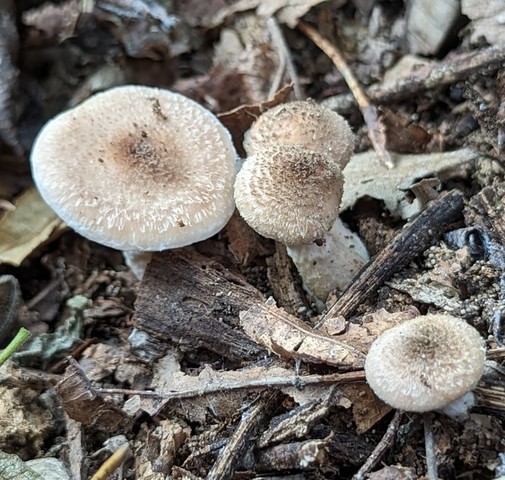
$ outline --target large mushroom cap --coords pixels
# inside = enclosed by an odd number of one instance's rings
[[[354,136],[346,120],[338,114],[329,109],[318,104],[312,100],[294,101],[276,106],[262,114],[251,127],[244,137],[244,148],[248,155],[252,155],[265,146],[290,144],[299,145],[332,158],[343,169],[351,157],[354,146]]]
[[[214,115],[195,102],[179,94],[160,89],[138,86],[123,86],[95,95],[77,107],[61,114],[46,124],[37,138],[32,151],[31,160],[34,179],[43,198],[69,226],[87,238],[117,249],[132,250],[159,250],[184,246],[207,238],[218,232],[227,222],[234,210],[233,185],[236,169],[236,154],[229,134]]]
[[[337,217],[343,189],[343,178],[338,166],[321,154],[296,145],[282,145],[263,148],[247,159],[237,176],[235,184],[235,201],[240,214],[249,225],[263,236],[274,239],[289,245],[309,243],[323,236],[331,226]]]
[[[483,373],[485,354],[484,343],[478,331],[461,319],[446,315],[426,315],[403,323],[384,332],[373,343],[366,358],[365,369],[367,381],[377,396],[392,407],[408,411],[422,412],[441,408],[474,388]]]

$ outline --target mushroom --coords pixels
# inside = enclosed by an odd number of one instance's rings
[[[484,342],[478,331],[461,319],[443,314],[433,314],[414,318],[383,332],[371,345],[365,361],[366,380],[376,395],[386,403],[395,408],[415,412],[423,412],[427,470],[427,479],[432,480],[438,479],[431,411],[440,409],[446,414],[459,418],[463,417],[474,403],[474,397],[472,391],[484,372],[485,351]]]
[[[312,100],[296,101],[278,105],[262,114],[245,134],[243,145],[245,150],[249,156],[254,154],[260,149],[269,145],[301,145],[315,152],[327,155],[343,169],[351,157],[354,145],[354,136],[346,120],[338,114],[329,109],[318,104]]]
[[[68,225],[84,237],[110,247],[125,250],[156,251],[184,246],[206,239],[221,230],[234,212],[233,187],[236,170],[236,154],[229,133],[213,114],[195,102],[179,94],[165,90],[140,86],[121,86],[95,95],[78,106],[57,116],[46,124],[38,135],[32,150],[31,161],[34,180],[43,198]]]
[[[249,156],[237,176],[235,184],[235,201],[240,214],[250,226],[262,235],[284,243],[302,278],[306,289],[318,299],[324,301],[331,290],[343,290],[359,270],[370,259],[362,241],[344,225],[338,217],[343,185],[342,168],[351,157],[353,146],[353,135],[345,120],[337,114],[311,101],[298,101],[277,106],[260,116],[245,135],[244,147]]]
[[[473,389],[482,375],[484,367],[485,353],[484,343],[478,331],[461,319],[443,314],[433,314],[414,318],[383,332],[372,344],[366,358],[365,369],[367,382],[378,397],[391,406],[398,409],[416,412],[424,412],[443,408],[458,400]]]
[[[343,177],[339,167],[322,154],[298,145],[271,145],[260,149],[246,159],[236,178],[235,185],[235,203],[242,217],[255,231],[268,238],[272,238],[287,245],[297,245],[323,237],[337,216],[343,190]]]

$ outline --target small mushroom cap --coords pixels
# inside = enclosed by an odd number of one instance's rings
[[[483,373],[485,356],[484,342],[478,331],[463,320],[447,315],[438,314],[418,317],[383,332],[372,345],[368,353],[365,364],[366,379],[375,394],[385,402],[395,408],[407,411],[423,412],[442,408],[474,388]]]
[[[296,145],[282,145],[263,148],[247,159],[237,176],[235,184],[235,197],[236,205],[242,217],[252,228],[262,235],[289,245],[309,243],[322,236],[330,228],[338,214],[343,188],[343,178],[340,168],[321,154]]]
[[[350,159],[354,148],[354,136],[346,120],[338,114],[329,109],[318,104],[312,100],[295,101],[279,105],[267,111],[260,116],[245,135],[243,145],[248,155],[253,155],[257,150],[269,145],[297,144],[319,153],[331,156],[343,169]]]
[[[117,249],[153,251],[184,246],[207,238],[218,232],[228,221],[234,211],[233,190],[237,158],[229,133],[212,113],[187,97],[165,90],[139,86],[123,86],[95,95],[77,107],[61,114],[46,124],[39,134],[32,150],[31,160],[34,179],[43,198],[70,227],[89,239]]]

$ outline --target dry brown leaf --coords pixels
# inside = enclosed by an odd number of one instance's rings
[[[235,212],[225,227],[224,233],[228,239],[228,248],[235,258],[242,266],[246,266],[252,262],[258,256],[273,255],[273,248],[267,248],[267,242],[258,234]]]
[[[17,266],[34,250],[46,241],[55,230],[65,228],[63,223],[42,199],[36,189],[32,187],[15,200],[15,210],[5,212],[0,218],[0,264],[4,263]]]
[[[155,429],[148,432],[144,441],[138,441],[135,446],[138,453],[136,460],[136,474],[138,478],[154,480],[167,478],[173,465],[174,460],[178,450],[185,442],[189,437],[191,433],[191,428],[176,419],[163,419],[158,422]]]
[[[386,148],[392,152],[407,153],[423,153],[428,143],[433,136],[420,126],[413,123],[387,108],[380,108],[383,123],[386,129]]]
[[[178,55],[189,50],[189,38],[178,29],[179,19],[174,15],[169,14],[164,6],[152,0],[109,0],[97,2],[92,15],[107,28],[123,46],[128,55],[135,58],[148,58],[154,60],[162,60],[170,56]]]
[[[219,119],[227,128],[231,132],[235,146],[240,154],[246,154],[242,146],[243,136],[260,114],[273,107],[286,101],[293,90],[293,85],[287,85],[276,92],[273,99],[253,105],[243,105],[230,111],[218,115]]]
[[[339,334],[337,329],[342,327],[343,318],[339,317],[331,318],[326,321],[321,328],[322,331],[332,335],[340,341],[352,346],[366,355],[372,342],[384,331],[405,321],[420,315],[420,312],[413,306],[406,310],[401,312],[390,313],[382,308],[372,313],[365,315],[361,324],[345,322],[345,330]]]
[[[368,430],[390,412],[391,408],[375,396],[370,387],[365,383],[358,383],[354,384],[344,385],[339,388],[352,404],[352,410],[353,418],[356,424],[356,430],[358,434],[362,434]]]
[[[331,336],[316,330],[302,322],[298,318],[275,306],[273,299],[269,299],[265,304],[254,305],[245,312],[240,313],[241,324],[246,334],[255,341],[281,357],[291,359],[297,359],[311,363],[322,363],[338,367],[343,370],[354,370],[363,368],[365,355],[349,345]]]
[[[92,425],[96,424],[110,432],[120,430],[125,433],[131,425],[131,421],[124,411],[118,406],[110,400],[106,400],[93,389],[89,380],[73,358],[69,358],[69,364],[65,372],[64,378],[54,387],[60,399],[62,405],[69,417],[85,425]]]
[[[369,473],[367,476],[368,480],[416,480],[419,478],[416,473],[414,468],[405,467],[398,465],[400,466],[386,466],[374,472]]]
[[[40,6],[22,13],[22,23],[27,27],[27,43],[30,45],[40,46],[45,43],[60,43],[73,36],[81,12],[78,0],[69,0],[57,5],[50,3],[45,3]]]
[[[175,396],[179,392],[183,393],[174,408],[180,408],[187,419],[200,422],[204,421],[208,416],[209,408],[215,416],[226,418],[234,414],[242,405],[244,397],[248,394],[247,390],[253,388],[255,384],[262,383],[256,388],[261,389],[268,387],[264,383],[264,378],[271,378],[273,383],[280,378],[293,376],[292,370],[279,367],[256,367],[235,371],[215,371],[209,366],[205,366],[198,376],[189,376],[180,371],[180,367],[174,356],[169,355],[159,361],[151,387],[158,391],[166,391]],[[142,409],[150,415],[155,415],[170,399],[164,399],[160,400],[145,398],[142,401]],[[189,401],[185,401],[184,392],[199,392],[198,395],[191,395]],[[205,395],[208,391],[210,395]]]

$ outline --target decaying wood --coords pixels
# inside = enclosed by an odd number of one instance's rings
[[[268,301],[254,305],[245,312],[240,313],[241,325],[248,336],[281,357],[297,359],[311,363],[324,363],[338,368],[342,371],[361,369],[364,365],[365,355],[349,345],[338,340],[334,337],[314,329],[294,316],[289,314],[285,310],[276,307],[274,300],[270,299]]]
[[[478,225],[485,229],[492,239],[505,246],[505,183],[500,183],[495,185],[483,188],[478,194],[472,197],[464,211],[465,220],[467,225]]]
[[[156,358],[164,354],[166,341],[170,341],[196,348],[203,347],[220,355],[235,361],[255,358],[265,353],[264,349],[253,342],[237,328],[239,311],[265,300],[263,295],[238,275],[231,272],[218,263],[192,250],[180,250],[154,254],[139,288],[134,319],[136,330],[148,335],[149,343],[139,347],[150,350],[146,353],[149,358]]]
[[[328,445],[329,457],[333,459],[333,463],[339,465],[351,465],[355,467],[362,465],[371,454],[373,450],[373,446],[370,442],[369,437],[361,435],[357,435],[352,431],[346,431],[342,433],[334,433]]]
[[[238,466],[242,463],[243,457],[252,442],[257,432],[272,414],[282,398],[280,393],[266,391],[261,396],[258,402],[243,414],[239,425],[233,434],[225,448],[221,451],[216,461],[206,477],[209,480],[227,479],[232,478],[234,472]]]
[[[4,346],[4,341],[8,341],[13,333],[16,323],[18,312],[21,305],[21,291],[18,280],[13,275],[0,275],[0,347]]]
[[[313,469],[321,466],[327,463],[327,451],[328,439],[314,439],[304,441],[278,445],[261,451],[255,456],[255,471],[259,473],[276,471],[307,470]]]
[[[83,442],[83,427],[81,423],[72,419],[66,415],[65,418],[65,424],[67,433],[68,451],[67,455],[69,460],[71,476],[75,480],[81,480],[87,477],[84,466],[86,463],[84,459],[86,451]]]
[[[439,239],[451,223],[458,219],[463,210],[463,194],[456,190],[442,193],[436,200],[429,203],[426,208],[416,219],[405,225],[397,235],[355,278],[346,290],[329,309],[320,323],[324,323],[326,319],[340,315],[347,317],[352,314],[357,307],[373,295],[378,288],[398,271],[407,265],[414,258]]]
[[[477,72],[481,72],[492,69],[500,68],[505,60],[505,47],[498,48],[493,47],[474,51],[451,55],[450,59],[440,61],[432,66],[424,67],[411,76],[392,84],[379,84],[368,89],[367,94],[375,104],[386,104],[406,99],[431,89],[442,87],[465,79]],[[355,105],[355,99],[351,93],[328,98],[322,102],[325,106],[341,113],[349,112]]]
[[[331,392],[323,401],[315,400],[299,406],[280,416],[272,419],[269,427],[261,436],[258,442],[258,448],[264,448],[271,444],[275,444],[291,440],[304,438],[310,431],[313,426],[328,414],[331,403]]]
[[[280,306],[285,309],[288,313],[295,315],[299,313],[300,309],[306,308],[305,300],[299,287],[299,283],[294,275],[295,268],[286,250],[285,245],[275,241],[275,253],[266,259],[267,267],[267,275],[275,298]]]

